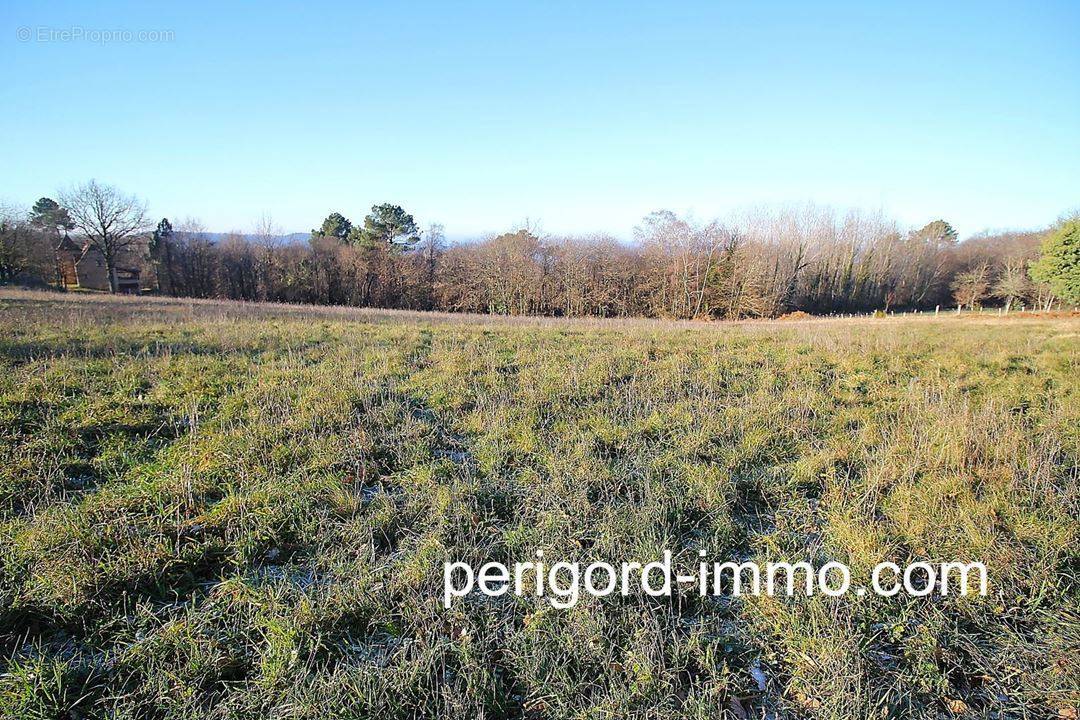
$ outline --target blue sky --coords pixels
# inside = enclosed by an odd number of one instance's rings
[[[609,232],[626,238],[643,214],[662,207],[708,219],[750,205],[806,202],[884,210],[909,225],[944,216],[964,235],[986,228],[1041,226],[1080,204],[1080,2],[897,3],[890,10],[873,3],[573,2],[287,3],[5,2],[0,9],[2,199],[24,204],[78,181],[96,177],[146,198],[153,216],[198,217],[210,230],[247,229],[267,211],[285,231],[307,231],[334,209],[358,220],[374,202],[399,202],[424,223],[441,221],[453,237],[506,229],[530,218],[549,232]],[[168,42],[37,41],[41,29],[172,31]]]

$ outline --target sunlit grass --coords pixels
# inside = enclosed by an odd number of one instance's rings
[[[642,717],[759,714],[847,718],[949,715],[1039,717],[1066,712],[1080,701],[1080,595],[1077,584],[1080,502],[1080,320],[939,318],[707,325],[642,322],[497,321],[412,314],[204,303],[59,298],[17,293],[0,296],[0,640],[0,717]],[[651,559],[667,548],[692,565],[701,547],[715,557],[849,562],[858,585],[881,560],[982,560],[991,568],[989,597],[744,599],[718,602],[695,596],[586,599],[568,611],[512,596],[441,607],[442,561],[529,560],[539,548],[551,559]]]

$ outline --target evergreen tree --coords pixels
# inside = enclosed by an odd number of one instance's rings
[[[352,223],[341,214],[337,212],[333,212],[324,220],[320,228],[312,231],[312,238],[332,237],[342,241],[346,240],[353,228]]]
[[[167,218],[163,218],[151,235],[148,248],[151,259],[154,264],[159,290],[167,294],[175,293],[177,284],[175,280],[174,273],[171,241],[174,233],[173,226]]]
[[[1030,266],[1030,275],[1034,281],[1047,285],[1056,296],[1068,303],[1080,305],[1080,218],[1074,218],[1061,224],[1045,238],[1042,244],[1040,258]]]
[[[399,206],[385,203],[372,207],[372,212],[365,217],[363,228],[353,233],[352,240],[363,247],[381,247],[397,252],[410,250],[419,240],[419,229],[413,217]]]
[[[31,225],[56,236],[58,241],[62,234],[74,228],[74,224],[67,209],[64,208],[52,198],[42,197],[31,207],[30,220]]]

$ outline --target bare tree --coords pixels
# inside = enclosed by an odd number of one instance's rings
[[[270,212],[263,212],[256,221],[251,234],[255,248],[258,300],[283,300],[284,285],[283,270],[280,266],[281,235],[283,231],[275,224]]]
[[[418,252],[416,256],[419,265],[421,286],[420,291],[420,304],[423,309],[433,309],[435,305],[435,293],[436,277],[440,260],[446,249],[444,226],[433,222],[423,235],[416,248]]]
[[[1031,289],[1025,261],[1021,258],[1007,258],[1004,263],[999,276],[992,289],[995,296],[1005,301],[1004,311],[1008,314],[1014,303],[1024,301],[1030,293]]]
[[[1030,281],[1025,270],[1038,252],[1042,231],[983,234],[959,244],[951,225],[940,220],[910,232],[882,214],[809,205],[753,208],[704,224],[665,210],[648,215],[635,230],[635,242],[625,243],[606,236],[556,237],[536,234],[535,225],[473,241],[445,243],[441,226],[433,225],[408,251],[388,241],[369,242],[338,213],[305,244],[285,242],[269,215],[262,216],[251,233],[214,242],[214,237],[190,223],[170,236],[168,268],[178,277],[168,292],[185,295],[511,314],[737,319],[775,316],[794,310],[823,314],[898,308],[932,308],[954,298],[962,306],[976,308],[990,298],[999,299],[1007,311],[1019,303],[1034,302],[1044,306],[1055,301],[1048,288]],[[0,241],[14,242],[18,225],[9,219]]]
[[[174,234],[176,249],[174,257],[178,267],[175,275],[178,281],[178,294],[195,297],[212,297],[216,295],[221,269],[220,252],[199,219],[189,217],[178,224]]]
[[[111,292],[116,293],[118,286],[116,270],[118,260],[137,242],[141,235],[149,230],[145,206],[136,196],[124,194],[116,187],[92,180],[61,194],[62,205],[66,207],[75,226],[87,236],[92,247],[99,251],[104,259]]]
[[[953,281],[951,288],[953,292],[953,296],[959,306],[966,306],[973,311],[981,306],[982,301],[990,295],[990,275],[989,264],[984,262],[974,268],[958,274]]]
[[[49,275],[49,258],[51,254],[52,246],[47,236],[29,220],[26,212],[18,207],[0,204],[0,284],[15,281],[22,277],[35,282],[45,282]]]
[[[219,290],[227,297],[246,300],[253,300],[257,298],[258,285],[257,266],[255,249],[241,233],[230,231],[218,244],[216,249],[219,257],[217,265],[220,278],[217,284]]]

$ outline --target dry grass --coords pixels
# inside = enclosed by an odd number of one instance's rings
[[[519,319],[4,291],[0,296],[0,643],[0,716],[7,717],[739,717],[1053,717],[1080,702],[1078,556],[1080,425],[1080,319],[931,317],[722,324]],[[442,561],[525,560],[539,547],[551,558],[621,560],[676,550],[687,560],[704,547],[717,557],[849,562],[857,575],[881,560],[985,560],[993,591],[988,598],[760,598],[718,603],[693,596],[588,599],[569,611],[511,597],[441,608]]]

